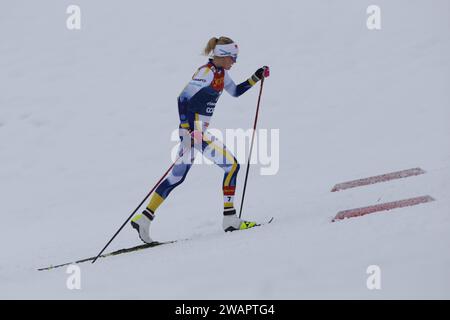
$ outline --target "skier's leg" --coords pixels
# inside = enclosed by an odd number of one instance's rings
[[[226,147],[223,143],[214,136],[205,131],[203,137],[202,148],[203,156],[210,160],[224,171],[224,177],[222,183],[222,187],[224,199],[224,212],[232,214],[235,213],[234,204],[234,200],[236,185],[236,181],[240,166],[237,160],[231,152]]]
[[[209,122],[203,120],[205,117],[198,114],[197,112],[189,116],[190,122],[190,127],[195,129],[192,133],[195,144],[194,143],[194,148],[200,151],[207,158],[224,170],[223,186],[224,206],[224,214],[228,214],[231,215],[236,213],[234,206],[234,198],[236,186],[236,179],[240,167],[237,160],[221,141],[209,133],[207,129],[209,125]]]
[[[192,145],[192,141],[188,131],[184,129],[180,129],[180,137],[181,143],[178,152],[178,156],[181,157],[176,163],[166,179],[159,185],[152,197],[146,209],[154,214],[157,209],[173,190],[184,181],[191,167],[195,157],[194,149]]]
[[[224,206],[224,212],[223,227],[225,231],[231,231],[250,228],[255,226],[256,222],[250,222],[242,220],[237,217],[235,208],[234,207],[234,200],[238,171],[239,173],[240,166],[237,160],[234,156],[220,140],[206,132],[203,136],[203,144],[202,142],[203,155],[224,170],[223,186]]]
[[[147,206],[142,213],[133,217],[131,224],[139,233],[140,238],[143,242],[150,243],[153,241],[149,234],[149,230],[151,222],[154,218],[154,215],[157,209],[170,193],[173,189],[182,183],[191,167],[195,157],[194,150],[192,146],[190,136],[187,130],[180,129],[180,135],[181,143],[178,152],[179,159],[177,161],[166,179],[159,185],[153,194]]]

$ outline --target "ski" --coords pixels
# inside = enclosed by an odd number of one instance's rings
[[[270,219],[264,222],[260,223],[255,223],[257,224],[253,227],[248,229],[238,230],[235,231],[242,231],[252,229],[252,228],[266,225],[272,223],[272,222],[274,219],[274,217],[271,217]]]
[[[150,244],[146,244],[138,245],[133,247],[121,249],[108,253],[99,256],[99,258],[104,258],[137,251],[145,249],[178,242],[179,240],[174,240],[170,241],[158,242],[156,241]],[[78,264],[90,261],[92,261],[97,257],[92,257],[70,262],[57,265],[51,265],[47,267],[36,269],[39,271],[44,271],[62,267],[67,266],[73,264]],[[265,222],[256,224],[254,227],[248,229],[240,230],[235,231],[242,231],[269,224],[274,220],[274,216]],[[185,239],[181,241],[189,240],[190,239]]]
[[[104,258],[118,255],[137,251],[149,248],[151,248],[167,244],[169,244],[177,242],[177,240],[171,240],[173,241],[157,242],[153,242],[149,244],[144,244],[128,248],[121,249],[105,254],[102,255],[98,258]],[[39,271],[50,270],[74,264],[84,263],[85,262],[92,261],[97,257],[93,257],[87,258],[75,261],[57,265],[52,265],[47,267],[36,269]]]
[[[274,220],[274,217],[271,217],[270,219],[265,222],[261,223],[257,223],[252,227],[247,228],[243,229],[237,229],[231,228],[224,231],[226,232],[230,232],[243,231],[253,229],[253,228],[269,224]]]

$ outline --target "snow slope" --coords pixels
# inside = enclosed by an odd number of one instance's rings
[[[370,32],[366,27],[366,8],[374,2],[365,0],[325,1],[168,1],[164,2],[134,1],[19,1],[3,1],[0,7],[0,186],[1,209],[0,240],[0,298],[117,299],[270,299],[351,298],[374,299],[415,298],[450,298],[450,198],[450,110],[450,4],[447,0],[375,1],[382,9],[382,30]],[[243,217],[262,221],[275,215],[274,224],[245,232],[224,234],[221,229],[221,170],[207,165],[195,166],[182,186],[175,190],[160,209],[151,232],[156,240],[188,239],[192,240],[81,265],[81,290],[68,290],[66,268],[37,273],[36,268],[95,255],[168,167],[174,142],[169,137],[177,124],[176,97],[199,65],[207,60],[199,53],[211,36],[227,35],[239,42],[241,54],[231,73],[236,82],[243,80],[263,64],[270,65],[273,75],[265,82],[258,127],[280,130],[280,167],[277,175],[262,176],[256,164],[251,169]],[[237,99],[224,94],[216,109],[212,126],[219,129],[252,127],[258,88]],[[423,195],[433,195],[435,202],[330,224],[337,211]],[[335,183],[419,166],[427,171],[426,175],[334,193],[329,192]],[[66,7],[72,3],[82,7],[82,30],[69,32],[66,27]],[[128,225],[107,251],[139,244],[137,236]],[[381,269],[381,290],[367,290],[367,266],[378,265]],[[245,169],[243,165],[237,184],[242,187]]]

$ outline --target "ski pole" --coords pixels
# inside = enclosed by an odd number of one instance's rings
[[[92,262],[93,263],[97,262],[96,261],[101,255],[104,251],[109,245],[125,226],[128,222],[134,215],[153,192],[162,181],[172,169],[178,160],[183,156],[184,152],[184,150],[181,154],[169,168],[159,180],[146,196],[136,208],[133,212],[126,220],[104,247],[98,254]]]
[[[245,179],[243,190],[243,193],[241,201],[239,216],[239,218],[241,218],[246,189],[248,177],[250,166],[250,161],[252,153],[257,122],[259,113],[260,102],[261,96],[263,90],[264,78],[265,80],[264,76],[261,80],[260,92],[258,97],[256,113],[254,122],[252,136],[249,155],[247,162],[247,165]]]

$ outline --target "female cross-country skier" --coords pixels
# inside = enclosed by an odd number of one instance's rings
[[[140,214],[135,215],[131,221],[131,226],[137,230],[142,241],[146,243],[154,242],[150,236],[150,226],[156,211],[161,204],[168,196],[172,190],[183,182],[192,165],[195,155],[195,149],[201,152],[207,158],[224,170],[223,186],[224,208],[223,227],[224,231],[230,231],[246,229],[254,227],[257,223],[241,220],[236,214],[234,203],[237,175],[240,167],[237,160],[221,141],[210,134],[207,130],[217,102],[224,89],[234,97],[238,97],[248,90],[264,77],[269,76],[269,67],[265,66],[258,69],[249,79],[237,85],[232,80],[228,72],[236,61],[238,54],[238,45],[228,37],[213,38],[208,41],[204,54],[208,56],[212,53],[212,57],[207,64],[200,67],[178,97],[178,107],[180,124],[179,131],[181,142],[178,153],[179,158],[166,179],[158,186],[145,210]]]

